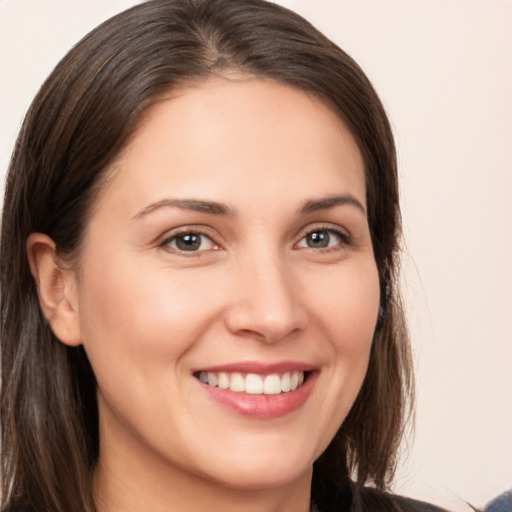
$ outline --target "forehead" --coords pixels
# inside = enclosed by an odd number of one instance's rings
[[[246,197],[263,199],[266,191],[274,200],[280,191],[290,197],[304,193],[304,187],[316,185],[319,194],[327,194],[332,187],[350,188],[365,203],[364,168],[360,152],[348,129],[327,105],[316,97],[282,84],[253,78],[237,79],[216,78],[195,86],[174,90],[147,111],[133,137],[114,165],[111,182],[118,191],[123,188],[124,199],[155,200],[154,196],[166,192],[191,197],[203,194],[210,196],[224,195],[223,200]]]

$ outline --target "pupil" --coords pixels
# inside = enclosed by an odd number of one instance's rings
[[[307,235],[307,242],[310,247],[320,248],[324,248],[328,246],[329,242],[329,234],[325,231],[317,231],[319,232],[314,232]]]
[[[194,234],[186,234],[179,236],[176,240],[176,245],[180,250],[189,251],[195,250],[199,248],[201,244],[201,240],[200,235]]]

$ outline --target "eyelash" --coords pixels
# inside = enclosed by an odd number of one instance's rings
[[[171,247],[170,244],[176,241],[180,236],[193,235],[206,238],[216,247],[212,250],[218,250],[220,246],[211,234],[198,228],[194,228],[186,227],[166,238],[158,246],[162,248],[188,257],[197,256],[206,251],[213,249],[193,250],[188,251],[175,247]],[[340,239],[339,243],[332,247],[317,248],[311,247],[302,247],[305,249],[309,249],[320,252],[329,252],[339,250],[339,246],[346,247],[352,245],[351,237],[343,231],[335,228],[330,225],[320,225],[306,231],[301,235],[300,241],[293,245],[296,247],[309,235],[315,233],[324,232],[332,235],[333,234]]]

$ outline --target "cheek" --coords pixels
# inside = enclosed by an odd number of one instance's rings
[[[378,314],[380,294],[378,274],[375,264],[369,259],[368,263],[349,269],[340,267],[338,275],[334,272],[328,277],[316,280],[315,293],[311,288],[311,304],[315,309],[315,317],[326,337],[322,349],[331,362],[323,376],[326,387],[330,390],[325,399],[325,413],[331,425],[327,438],[335,433],[348,413],[359,392],[366,374]]]
[[[98,383],[100,417],[103,428],[115,429],[116,435],[121,436],[125,429],[118,429],[119,424],[132,427],[148,439],[158,440],[161,432],[167,436],[179,438],[178,425],[186,420],[175,416],[176,409],[186,418],[190,413],[190,403],[185,399],[190,381],[187,357],[218,315],[215,287],[205,283],[202,276],[195,277],[186,272],[180,274],[158,266],[140,262],[134,265],[117,260],[110,265],[108,271],[96,272],[93,266],[89,267],[81,288],[80,316],[83,329],[83,343]],[[167,438],[161,446],[175,446]],[[153,418],[148,424],[145,418]]]
[[[315,280],[315,287],[310,287],[311,304],[315,309],[315,315],[320,321],[335,346],[348,353],[357,353],[361,350],[368,350],[372,340],[378,314],[380,295],[378,272],[373,259],[363,264],[339,268],[337,272],[331,272],[320,279]]]
[[[85,268],[84,278],[79,291],[80,305],[80,319],[84,345],[96,373],[101,373],[105,368],[110,372],[130,367],[132,377],[151,375],[155,367],[181,363],[181,359],[215,318],[218,302],[214,286],[210,286],[199,273],[186,272],[178,273],[135,259],[126,262],[121,259],[112,260],[108,269],[92,264]],[[200,308],[198,302],[200,296]]]
[[[340,354],[344,359],[343,369],[347,375],[352,375],[358,391],[366,374],[371,347],[378,316],[380,297],[380,291],[378,273],[375,265],[370,265],[360,274],[353,273],[345,283],[345,286],[339,303],[344,314],[332,315],[339,320],[334,327],[339,334],[337,338],[337,346]]]

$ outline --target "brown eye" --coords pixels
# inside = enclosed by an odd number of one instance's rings
[[[330,236],[329,232],[325,231],[314,231],[316,232],[309,233],[306,237],[306,243],[308,247],[313,248],[324,248],[329,246],[331,236]]]
[[[332,248],[342,244],[348,244],[347,237],[334,230],[328,229],[318,229],[308,233],[301,239],[297,245],[298,248],[323,249]]]
[[[181,233],[170,238],[164,243],[164,246],[180,251],[189,252],[195,252],[216,249],[217,247],[215,243],[207,236],[201,233],[189,232],[187,233]]]

